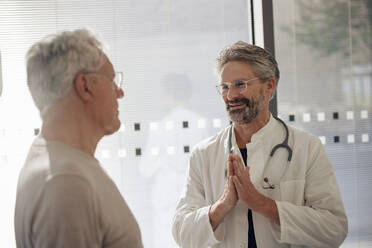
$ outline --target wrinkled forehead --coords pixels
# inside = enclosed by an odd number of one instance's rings
[[[231,61],[227,63],[222,67],[219,77],[220,77],[220,82],[231,82],[237,80],[248,79],[256,77],[256,76],[250,63],[238,61]]]

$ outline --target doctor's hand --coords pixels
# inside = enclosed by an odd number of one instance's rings
[[[229,160],[229,168],[232,167],[233,169],[233,174],[232,179],[234,183],[237,193],[239,199],[244,203],[246,207],[265,216],[273,222],[280,225],[278,210],[275,201],[263,195],[256,189],[251,180],[250,175],[250,166],[245,167],[241,159],[236,155],[230,155]]]
[[[218,201],[214,203],[211,207],[209,211],[209,218],[212,227],[214,231],[223,220],[226,215],[234,208],[238,200],[237,192],[234,184],[232,178],[233,169],[232,164],[229,163],[228,173],[228,177],[225,183],[224,191]]]

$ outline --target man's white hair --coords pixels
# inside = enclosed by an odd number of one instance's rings
[[[102,43],[89,31],[85,29],[80,29],[73,31],[66,31],[53,35],[47,37],[33,45],[26,54],[27,72],[27,82],[30,92],[35,103],[40,112],[41,118],[45,115],[48,109],[59,99],[66,95],[73,87],[73,83],[78,72],[91,71],[97,71],[106,61],[106,57],[102,50]]]

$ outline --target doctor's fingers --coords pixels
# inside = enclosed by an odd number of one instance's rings
[[[233,162],[234,173],[237,177],[238,175],[238,177],[241,181],[244,176],[244,167],[241,167],[241,165],[239,165],[239,161],[235,160]]]
[[[235,185],[233,181],[232,176],[228,176],[228,177],[225,183],[224,190],[223,194],[224,194],[226,199],[231,198],[229,197],[233,197],[234,199],[234,195],[238,194],[236,192],[236,190]]]
[[[237,164],[236,167],[239,171],[247,177],[250,178],[250,167],[247,165],[246,167],[243,163],[243,162],[240,157],[236,156],[238,157],[236,157],[232,160]]]
[[[237,176],[233,176],[232,179],[235,186],[236,191],[239,199],[243,200],[245,197],[246,199],[245,194],[246,196],[246,191],[245,187]]]
[[[235,154],[229,154],[228,160],[230,161],[234,161],[235,160],[241,162],[243,167],[244,167],[244,165],[239,155]]]
[[[228,176],[231,176],[235,174],[234,171],[234,167],[233,162],[229,160],[227,163]]]
[[[250,177],[250,168],[248,167],[242,169],[238,169],[235,175],[236,175],[240,182],[245,188],[250,187],[251,187],[252,183]],[[236,167],[236,164],[235,165]]]
[[[260,196],[259,192],[257,190],[251,182],[247,184],[240,181],[237,176],[234,176],[233,179],[234,184],[237,192],[238,198],[244,203],[246,207],[253,210],[253,209],[257,209],[256,207],[259,202]]]
[[[244,170],[245,166],[245,165],[242,159],[238,156],[237,157],[236,155],[235,160],[238,164],[240,169]]]
[[[246,166],[244,170],[244,172],[246,176],[246,177],[250,178],[250,167],[248,166]]]
[[[231,162],[234,166],[234,171],[238,170],[238,169],[242,170],[244,169],[244,165],[243,165],[241,160],[239,156],[231,154],[229,157],[229,162]]]
[[[233,164],[236,159],[237,155],[231,154],[228,156],[228,164]]]
[[[233,176],[229,176],[228,183],[229,190],[231,193],[235,193],[236,195],[236,189],[235,185],[233,181]]]

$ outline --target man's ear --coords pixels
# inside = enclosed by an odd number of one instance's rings
[[[78,73],[74,81],[75,89],[77,96],[83,100],[84,101],[89,101],[91,100],[93,96],[91,86],[92,88],[92,85],[88,80],[87,74],[82,73]]]
[[[265,84],[266,84],[266,90],[271,94],[269,95],[273,95],[274,91],[275,93],[276,87],[276,81],[274,77],[272,77],[268,79]]]

